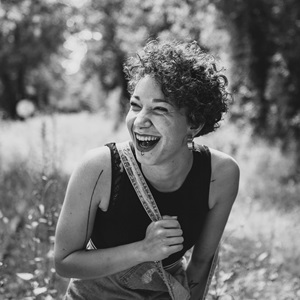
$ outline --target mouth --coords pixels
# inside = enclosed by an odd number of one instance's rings
[[[147,152],[153,149],[156,145],[159,142],[160,138],[156,136],[146,135],[135,134],[136,139],[136,143],[137,149],[138,150],[142,152]]]

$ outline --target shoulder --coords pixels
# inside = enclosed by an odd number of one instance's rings
[[[108,147],[104,146],[96,148],[90,150],[86,152],[81,160],[78,165],[76,171],[80,170],[82,172],[91,174],[100,172],[99,171],[99,167],[102,169],[106,169],[110,167],[110,156],[111,158],[110,150]]]
[[[103,146],[98,148],[92,149],[86,152],[74,170],[71,176],[69,183],[68,190],[74,191],[72,192],[81,195],[83,199],[89,195],[90,191],[94,190],[97,197],[97,202],[101,200],[98,196],[98,192],[101,188],[105,187],[110,179],[111,173],[111,157],[110,150],[107,146]]]
[[[212,207],[216,204],[221,202],[227,202],[228,205],[232,205],[236,197],[238,190],[240,172],[238,164],[234,158],[227,154],[223,152],[213,149],[209,148],[211,155],[211,173],[210,196],[210,207]]]
[[[211,155],[211,159],[212,175],[216,176],[231,175],[239,175],[239,168],[238,164],[234,158],[227,154],[223,152],[210,148],[209,148]]]

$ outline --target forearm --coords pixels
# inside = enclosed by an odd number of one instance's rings
[[[76,251],[66,256],[65,258],[55,261],[56,270],[59,275],[63,277],[71,278],[90,279],[94,279],[110,275],[122,271],[145,261],[146,261],[145,256],[143,255],[141,243],[139,242],[134,243],[117,247],[105,249],[89,250],[82,250]]]
[[[191,293],[191,297],[190,300],[202,300],[203,298],[204,293],[211,265],[211,260],[204,262],[199,263],[194,262],[191,260],[187,268],[187,273],[188,281]]]
[[[67,242],[66,233],[62,234],[61,231],[57,231],[56,237],[56,241],[54,249],[55,263],[56,270],[59,275],[70,278],[91,279],[103,277],[125,270],[131,267],[147,261],[160,261],[183,249],[182,241],[183,243],[182,231],[176,218],[168,216],[163,216],[163,219],[149,224],[146,231],[146,235],[144,239],[133,243],[112,248],[92,250],[76,250],[81,243],[76,240],[76,236],[71,236]]]

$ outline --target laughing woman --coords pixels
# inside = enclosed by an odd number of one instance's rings
[[[229,98],[226,77],[217,70],[213,56],[201,51],[197,43],[164,42],[150,41],[136,57],[129,58],[124,68],[129,80],[130,108],[125,121],[132,141],[119,144],[111,143],[91,151],[87,154],[71,176],[57,227],[55,246],[55,262],[57,273],[62,276],[72,278],[64,299],[101,299],[105,300],[128,299],[204,299],[213,271],[219,243],[238,191],[239,169],[235,160],[226,154],[205,146],[194,144],[193,139],[218,129],[219,122],[226,111]],[[190,250],[190,260],[185,261],[185,253]]]

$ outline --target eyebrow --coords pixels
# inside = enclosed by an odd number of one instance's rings
[[[172,105],[170,102],[164,99],[157,99],[155,98],[151,100],[155,103],[163,102],[166,103],[170,105]],[[136,95],[131,96],[135,98],[138,100],[140,100],[140,97]]]

